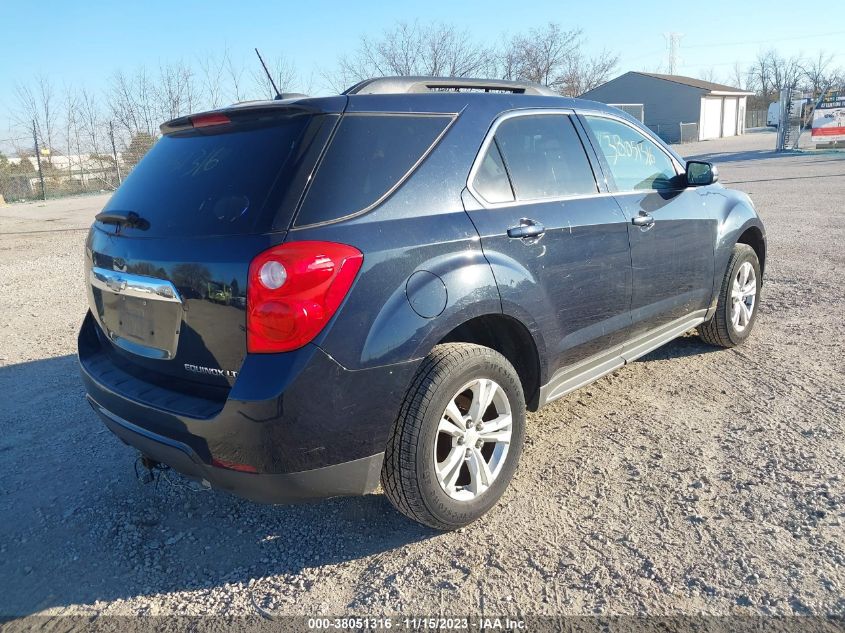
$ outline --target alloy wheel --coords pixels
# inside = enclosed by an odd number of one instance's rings
[[[449,402],[440,419],[434,445],[434,464],[438,482],[445,493],[455,500],[472,501],[489,489],[500,473],[508,455],[513,425],[511,407],[507,395],[500,385],[491,379],[479,378],[464,385]]]
[[[746,261],[739,267],[733,281],[731,295],[731,321],[735,330],[739,332],[744,331],[751,321],[756,304],[757,284],[754,268],[750,262]]]

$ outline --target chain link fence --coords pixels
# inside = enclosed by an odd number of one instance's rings
[[[8,202],[42,199],[113,190],[119,185],[120,178],[114,158],[110,156],[100,156],[92,154],[68,155],[50,153],[49,155],[33,156],[22,156],[10,158],[5,166],[0,168],[0,194]]]
[[[768,112],[765,110],[747,110],[745,116],[745,129],[764,127],[768,126],[767,118]]]
[[[681,122],[677,123],[658,123],[647,126],[660,137],[664,141],[671,144],[687,143],[699,140],[699,124],[694,122],[688,123]]]
[[[679,143],[685,143],[694,142],[699,140],[699,124],[694,122],[690,123],[685,123],[681,122],[679,125],[680,134],[679,135]]]
[[[83,151],[83,142],[69,134],[70,141],[65,148],[45,146],[42,135],[34,133],[31,138],[3,139],[14,141],[17,151],[10,156],[0,155],[0,202],[16,202],[54,198],[91,193],[114,191],[126,176],[156,141],[151,134],[138,133],[124,140],[115,137],[113,125],[109,124],[104,130],[103,138],[93,144],[98,151]]]

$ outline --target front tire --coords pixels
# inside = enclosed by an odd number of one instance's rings
[[[703,341],[712,345],[728,348],[741,344],[750,334],[758,313],[762,278],[759,260],[753,248],[745,244],[736,244],[731,255],[721,287],[716,310],[712,317],[698,327],[698,334]]]
[[[386,496],[399,511],[415,521],[440,530],[452,530],[468,524],[482,516],[498,501],[512,478],[522,451],[525,431],[525,402],[520,380],[512,365],[499,353],[487,347],[464,343],[450,343],[436,346],[422,363],[407,393],[387,446],[381,480]]]

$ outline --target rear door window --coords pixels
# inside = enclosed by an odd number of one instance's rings
[[[399,186],[435,143],[454,118],[448,115],[361,114],[348,114],[343,116],[306,195],[296,220],[297,227],[332,221],[367,210],[382,200]]]
[[[313,145],[325,143],[335,117],[298,114],[268,120],[248,121],[169,134],[158,140],[117,190],[103,210],[119,212],[133,211],[149,222],[148,230],[126,228],[123,232],[133,232],[140,236],[204,236],[269,231],[291,186],[300,186],[288,211],[288,220],[305,184],[295,176],[302,169],[311,170],[316,159]],[[310,168],[302,163],[311,160]]]
[[[473,183],[473,189],[489,203],[509,202],[514,200],[514,196],[510,181],[498,146],[495,139],[490,144],[477,170]]]
[[[517,199],[523,201],[538,200],[596,193],[598,189],[593,172],[581,141],[569,116],[561,114],[549,115],[520,115],[505,120],[497,127],[495,139],[501,151]]]

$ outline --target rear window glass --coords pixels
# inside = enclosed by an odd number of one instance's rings
[[[200,236],[243,233],[270,230],[282,200],[291,196],[288,190],[298,179],[293,177],[306,160],[316,161],[312,145],[325,141],[326,134],[319,134],[319,127],[331,127],[318,120],[330,118],[295,114],[269,124],[262,122],[240,123],[215,129],[193,130],[163,136],[132,171],[104,209],[118,212],[134,211],[149,222],[148,230],[131,229],[140,236]],[[299,195],[295,193],[293,207],[301,194],[304,178]]]
[[[452,116],[434,115],[369,114],[365,115],[349,114],[343,117],[312,183],[309,188],[295,223],[300,226],[335,220],[362,211],[373,205],[394,189],[429,149],[452,120]]]

